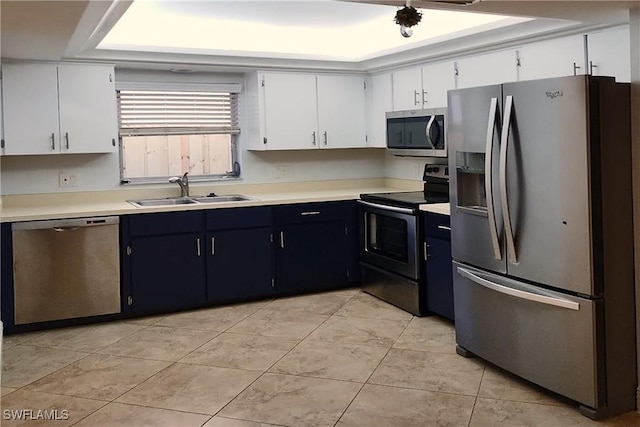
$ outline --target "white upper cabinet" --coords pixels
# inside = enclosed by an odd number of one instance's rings
[[[455,69],[453,61],[446,61],[426,65],[422,67],[423,108],[443,108],[447,107],[447,91],[455,88]]]
[[[316,76],[309,74],[287,74],[274,73],[270,74],[262,74],[260,80],[262,95],[261,111],[262,121],[261,131],[264,149],[273,150],[300,149],[308,149],[317,147],[318,140],[317,129],[317,113]]]
[[[410,68],[404,69],[393,72],[393,110],[398,111],[418,109],[447,107],[447,91],[455,88],[455,72],[454,63],[450,61],[446,61]]]
[[[118,124],[114,71],[113,67],[106,66],[92,66],[58,65],[58,72],[60,133],[62,140],[61,148],[63,153],[101,153],[117,151],[117,144]]]
[[[260,123],[259,136],[249,141],[249,150],[284,150],[326,148],[351,148],[366,147],[366,128],[365,85],[363,76],[341,75],[318,75],[299,73],[258,73],[258,119]]]
[[[393,110],[398,111],[418,109],[422,109],[423,102],[422,73],[421,66],[394,71],[392,75],[393,87]]]
[[[588,66],[589,73],[593,75],[614,76],[618,82],[630,82],[630,38],[629,27],[621,27],[592,33],[587,35],[589,63]]]
[[[366,147],[366,119],[365,96],[365,77],[359,76],[317,75],[318,127],[320,137],[320,148],[353,148]]]
[[[386,113],[393,110],[392,85],[392,77],[390,73],[385,73],[372,76],[367,91],[367,105],[368,109],[367,113],[368,123],[368,141],[367,145],[370,147],[386,148]]]
[[[5,155],[55,154],[64,153],[108,153],[117,151],[117,109],[113,67],[100,65],[7,64],[5,64],[2,70],[3,104]]]
[[[457,74],[456,79],[456,88],[462,88],[474,87],[517,81],[517,67],[516,54],[515,50],[506,50],[474,56],[461,58],[456,63]]]
[[[586,74],[584,54],[584,37],[581,35],[573,35],[571,36],[563,37],[525,45],[518,49],[519,61],[519,80],[530,80],[548,78],[561,77]]]

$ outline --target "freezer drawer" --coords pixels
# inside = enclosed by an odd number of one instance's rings
[[[541,386],[565,396],[591,408],[602,406],[604,397],[598,395],[598,390],[605,391],[597,385],[604,382],[597,374],[605,372],[598,368],[597,319],[601,318],[597,313],[602,310],[602,301],[579,298],[539,288],[510,279],[481,271],[458,263],[454,263],[454,286],[456,339],[459,346],[492,363]]]

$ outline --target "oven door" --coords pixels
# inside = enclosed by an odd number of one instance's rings
[[[417,238],[417,222],[413,209],[402,208],[363,201],[359,201],[361,220],[361,261],[384,270],[398,274],[418,281],[419,273]]]

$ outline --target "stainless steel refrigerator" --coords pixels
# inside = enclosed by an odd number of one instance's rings
[[[613,78],[575,76],[448,91],[448,129],[451,217],[456,339],[459,355],[476,356],[579,403],[582,414],[597,419],[635,409],[636,373],[629,84],[615,83]]]

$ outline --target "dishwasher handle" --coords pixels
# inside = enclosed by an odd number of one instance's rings
[[[42,230],[51,229],[57,232],[68,231],[74,231],[80,228],[87,227],[92,227],[119,224],[119,216],[112,216],[108,217],[99,217],[77,218],[69,219],[49,220],[37,221],[17,222],[12,224],[12,231],[23,230]]]

